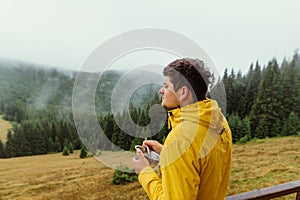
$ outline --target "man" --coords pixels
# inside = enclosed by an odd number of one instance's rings
[[[152,140],[144,141],[143,145],[148,147],[156,152],[160,154],[159,173],[156,173],[149,165],[149,163],[140,150],[137,150],[137,155],[133,160],[133,166],[135,170],[139,175],[139,181],[147,193],[150,199],[185,199],[189,200],[196,199],[219,200],[225,198],[226,193],[229,182],[231,162],[231,151],[232,145],[231,132],[227,122],[216,102],[206,97],[211,73],[204,67],[204,63],[198,59],[178,59],[169,64],[163,71],[165,77],[163,86],[160,90],[162,97],[162,104],[168,111],[168,118],[172,128],[165,141],[164,145]]]

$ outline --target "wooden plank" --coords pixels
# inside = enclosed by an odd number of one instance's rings
[[[296,180],[298,181],[287,182],[287,183],[277,185],[270,187],[260,189],[251,191],[226,197],[226,200],[265,200],[282,196],[294,193],[298,193],[297,194],[296,200],[300,200],[300,180]]]

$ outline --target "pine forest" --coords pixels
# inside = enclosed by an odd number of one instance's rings
[[[42,67],[32,64],[17,62],[2,62],[0,64],[0,117],[12,123],[12,128],[7,131],[6,140],[0,141],[0,158],[5,158],[61,152],[66,148],[73,149],[81,149],[83,145],[77,133],[72,112],[72,93],[77,71],[63,71],[58,69]],[[237,69],[226,69],[221,77],[214,77],[210,92],[217,92],[221,82],[226,90],[226,107],[223,111],[231,128],[234,143],[245,143],[255,138],[278,137],[293,135],[300,135],[300,56],[296,50],[291,59],[285,59],[281,63],[274,59],[263,65],[258,62],[251,64],[247,73],[243,74]],[[149,84],[142,87],[132,96],[128,111],[124,111],[114,116],[111,112],[110,98],[114,87],[123,72],[110,70],[104,73],[95,92],[95,106],[98,120],[106,136],[113,144],[125,150],[133,150],[134,145],[141,144],[143,139],[126,134],[116,123],[115,117],[121,118],[125,125],[131,118],[139,127],[147,126],[150,122],[149,112],[151,105],[160,104],[159,85]],[[158,134],[151,137],[163,143],[168,131],[167,116],[162,121],[158,122],[161,129]],[[115,150],[112,145],[104,145],[100,142],[101,138],[96,138],[93,142],[100,150]],[[146,128],[141,130],[147,135],[151,131]]]

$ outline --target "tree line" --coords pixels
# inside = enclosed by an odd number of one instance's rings
[[[60,108],[50,107],[40,111],[36,111],[26,115],[26,118],[17,123],[18,122],[13,122],[13,128],[8,131],[6,144],[0,140],[0,158],[6,158],[22,156],[27,156],[51,153],[60,152],[71,146],[71,149],[82,149],[84,145],[95,149],[89,149],[90,151],[95,152],[99,149],[112,151],[117,150],[112,144],[124,150],[134,150],[134,146],[142,143],[144,139],[138,137],[130,136],[119,127],[112,113],[102,114],[98,114],[97,117],[101,127],[109,141],[113,142],[103,144],[100,136],[90,140],[93,144],[82,142],[81,140],[86,138],[83,136],[79,137],[73,120],[71,112],[62,114]],[[119,112],[116,117],[121,118],[122,123],[127,124],[130,117],[137,125],[142,127],[145,126],[138,135],[150,135],[150,128],[146,126],[150,123],[149,112],[150,106],[159,101],[157,93],[152,100],[151,103],[144,107],[138,108],[134,107],[132,103],[130,106],[130,110],[121,114]],[[163,142],[168,132],[165,121],[161,122],[162,129],[154,136],[148,138]],[[83,127],[88,130],[90,127]],[[61,115],[60,118],[56,116]]]
[[[227,109],[226,115],[233,133],[233,142],[245,142],[255,138],[260,138],[293,135],[299,135],[300,131],[300,58],[297,50],[290,61],[284,59],[280,65],[275,58],[269,61],[267,65],[262,67],[258,62],[250,66],[248,73],[244,75],[239,71],[237,73],[232,69],[230,73],[226,69],[222,78],[226,91]]]
[[[0,141],[0,157],[3,158],[60,152],[67,146],[71,146],[75,149],[80,149],[83,145],[77,133],[72,114],[72,90],[76,75],[76,72],[63,73],[54,69],[43,69],[29,66],[7,67],[0,64],[0,113],[3,118],[12,122],[13,128],[7,132],[7,142]],[[233,142],[246,142],[254,138],[260,138],[290,135],[299,135],[300,129],[300,56],[296,50],[291,60],[284,60],[280,65],[275,58],[262,67],[258,62],[251,65],[247,73],[235,72],[232,68],[230,72],[226,69],[223,76],[214,81],[210,89],[210,93],[217,92],[222,82],[226,91],[226,111],[226,116],[232,130]],[[131,102],[129,110],[115,115],[109,112],[110,108],[105,102],[110,102],[111,92],[121,73],[110,71],[100,82],[96,92],[96,107],[98,120],[107,138],[115,145],[125,150],[132,150],[136,144],[141,144],[143,139],[126,134],[116,123],[116,117],[126,125],[131,118],[138,126],[142,127],[140,135],[148,135],[152,130],[148,126],[150,122],[149,111],[152,104],[160,104],[159,94],[151,87],[145,88],[142,94],[148,94],[148,97],[139,102]],[[166,119],[158,123],[163,128],[151,138],[163,142],[169,131],[167,127]],[[101,137],[96,137],[91,141],[96,149],[107,150],[115,150],[113,145],[101,143]],[[217,102],[221,105],[225,102]]]

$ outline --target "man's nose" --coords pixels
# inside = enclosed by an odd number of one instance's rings
[[[163,94],[164,92],[163,86],[159,91],[160,94]]]

